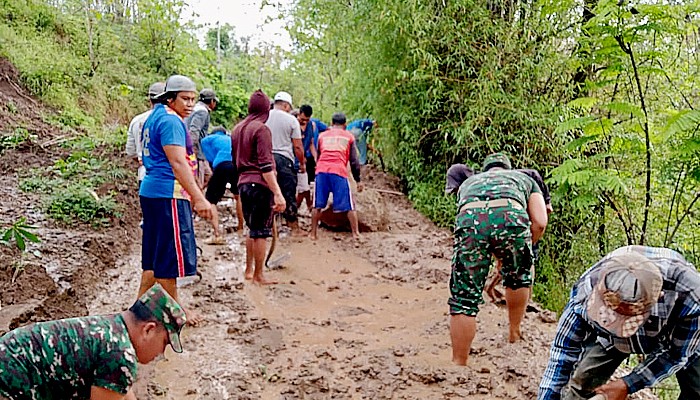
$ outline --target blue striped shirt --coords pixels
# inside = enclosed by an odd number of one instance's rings
[[[550,358],[539,388],[538,400],[560,399],[561,389],[567,384],[577,362],[582,353],[585,341],[594,334],[598,343],[606,349],[614,348],[625,353],[646,355],[645,359],[629,374],[623,378],[630,394],[657,384],[696,359],[700,346],[700,273],[678,253],[670,249],[639,246],[627,246],[615,250],[584,273],[574,286],[569,301],[560,318],[557,332],[550,351]],[[624,339],[612,336],[589,319],[586,310],[586,302],[598,282],[600,269],[603,260],[623,252],[639,252],[660,268],[663,276],[663,294],[652,308],[650,317],[632,337]]]

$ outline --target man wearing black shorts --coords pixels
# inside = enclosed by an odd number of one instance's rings
[[[213,129],[211,134],[201,140],[201,148],[207,161],[210,165],[213,173],[208,183],[205,198],[215,206],[223,197],[228,183],[236,201],[236,207],[238,222],[237,230],[242,233],[243,225],[243,212],[237,186],[238,182],[238,175],[237,170],[232,161],[232,153],[231,140],[225,128],[221,127],[217,127]],[[218,212],[214,206],[211,220],[215,236],[206,241],[207,244],[216,245],[221,245],[225,244],[225,240],[219,228],[219,221]]]
[[[246,264],[245,279],[260,285],[268,285],[278,283],[264,278],[263,274],[264,261],[266,246],[266,239],[272,236],[272,223],[273,211],[281,212],[285,210],[286,203],[275,176],[275,164],[272,152],[272,138],[270,130],[265,124],[269,115],[270,99],[259,89],[251,95],[248,108],[249,115],[245,119],[235,126],[232,136],[232,157],[235,162],[239,174],[238,187],[242,203],[244,217],[249,230],[249,236],[246,242]]]

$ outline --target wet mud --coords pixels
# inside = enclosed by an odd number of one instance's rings
[[[487,302],[478,316],[479,325],[468,368],[451,366],[447,300],[452,239],[449,231],[437,228],[412,208],[396,179],[369,168],[363,173],[367,190],[379,189],[390,217],[384,231],[365,232],[363,244],[354,246],[349,233],[319,230],[319,241],[284,237],[276,254],[291,253],[282,268],[266,271],[270,278],[281,281],[277,286],[259,287],[243,280],[244,256],[243,239],[232,230],[236,223],[224,204],[219,206],[228,242],[225,246],[202,245],[212,230],[205,221],[197,221],[196,228],[203,253],[198,263],[203,279],[179,289],[183,305],[194,308],[207,319],[198,327],[183,329],[184,354],[167,352],[164,359],[140,368],[136,391],[138,399],[291,399],[533,399],[535,395],[556,327],[550,315],[533,305],[523,324],[525,341],[509,345],[506,340],[507,318],[505,309]],[[7,171],[0,179],[0,214],[3,227],[24,215],[35,226],[42,242],[30,245],[24,254],[9,246],[0,246],[0,333],[32,322],[91,314],[115,313],[128,307],[135,299],[140,278],[140,219],[135,181],[109,183],[99,192],[115,191],[126,212],[107,229],[97,230],[85,225],[68,228],[57,225],[42,214],[38,196],[18,190],[17,168],[39,167],[62,155],[63,150],[54,145],[45,147],[32,144],[0,154],[0,163]],[[0,58],[0,102],[11,102],[23,112],[8,118],[0,112],[0,128],[30,126],[39,138],[51,139],[40,114],[51,111],[37,108],[36,101],[16,89],[16,72]],[[303,217],[301,223],[308,228],[309,217]]]

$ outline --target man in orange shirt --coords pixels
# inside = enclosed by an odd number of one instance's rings
[[[320,135],[318,141],[318,158],[316,167],[315,202],[312,217],[312,226],[310,236],[312,240],[317,240],[317,227],[322,209],[326,207],[330,193],[333,193],[333,212],[347,212],[354,239],[359,240],[359,234],[358,219],[351,191],[347,169],[348,162],[350,162],[352,175],[358,186],[358,191],[362,191],[363,185],[360,181],[360,165],[354,136],[346,130],[346,116],[342,113],[335,113],[332,117],[332,127]]]

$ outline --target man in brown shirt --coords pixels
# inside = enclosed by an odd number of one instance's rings
[[[232,155],[239,173],[238,187],[243,208],[244,218],[249,229],[249,236],[246,242],[246,265],[245,278],[259,285],[270,285],[278,282],[266,280],[263,275],[264,262],[267,238],[272,236],[272,225],[273,211],[281,212],[286,208],[286,203],[276,179],[274,160],[272,153],[272,140],[271,131],[265,124],[269,115],[270,99],[259,89],[251,95],[248,108],[249,115],[242,121],[234,127],[232,138]]]

